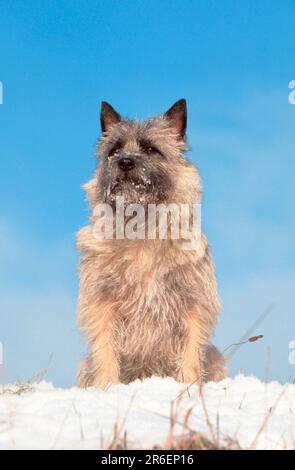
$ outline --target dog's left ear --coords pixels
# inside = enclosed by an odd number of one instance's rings
[[[111,126],[117,123],[121,120],[121,117],[119,113],[108,103],[103,101],[101,105],[101,115],[100,113],[101,126],[102,132],[107,132]]]
[[[185,99],[181,99],[175,103],[164,115],[165,118],[169,120],[171,127],[175,130],[178,135],[180,139],[185,139],[186,128],[187,124],[187,107]]]

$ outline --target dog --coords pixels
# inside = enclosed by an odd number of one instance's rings
[[[79,323],[89,343],[89,351],[78,371],[80,387],[92,386],[104,389],[114,383],[126,383],[152,376],[171,377],[182,383],[201,383],[205,381],[223,379],[227,373],[223,356],[211,343],[210,339],[219,316],[220,306],[214,267],[206,237],[201,233],[197,249],[184,250],[182,240],[169,237],[165,239],[123,239],[96,237],[94,232],[95,218],[78,232],[77,243],[81,257],[80,266]],[[124,206],[136,203],[146,207],[150,204],[200,204],[202,195],[201,179],[198,170],[186,157],[187,104],[183,98],[162,115],[140,122],[123,118],[109,103],[101,102],[101,122],[102,136],[97,147],[97,155],[100,162],[93,177],[85,186],[92,211],[100,204],[107,204],[114,209],[117,197],[124,197]]]

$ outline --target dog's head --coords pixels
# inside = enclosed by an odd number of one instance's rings
[[[98,147],[98,154],[100,162],[94,178],[85,186],[93,206],[99,202],[113,204],[117,196],[123,196],[126,204],[137,203],[145,205],[150,203],[193,202],[199,202],[201,191],[201,186],[198,171],[185,157],[187,112],[186,102],[183,98],[177,102],[163,115],[149,119],[141,123],[122,118],[108,103],[103,102],[101,109],[101,121],[102,135]]]

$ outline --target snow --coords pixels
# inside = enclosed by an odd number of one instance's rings
[[[126,433],[128,448],[137,448],[150,449],[155,446],[165,448],[171,422],[171,402],[177,417],[177,424],[174,431],[175,437],[183,432],[182,424],[187,410],[192,409],[188,424],[191,430],[204,433],[212,441],[212,432],[219,435],[220,442],[226,442],[227,438],[237,439],[241,448],[274,449],[295,449],[295,384],[282,385],[277,382],[266,384],[251,376],[237,375],[234,379],[228,378],[218,383],[211,382],[205,385],[201,394],[198,386],[192,385],[188,392],[185,385],[177,383],[172,379],[153,378],[134,382],[129,385],[113,385],[106,391],[90,388],[86,390],[75,387],[68,389],[60,389],[47,382],[36,383],[31,390],[18,394],[11,393],[0,387],[0,449],[95,449],[108,448],[114,437],[115,427],[117,422],[117,430],[122,436]],[[205,409],[211,422],[207,422]]]

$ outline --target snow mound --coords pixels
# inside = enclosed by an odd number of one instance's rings
[[[220,442],[225,442],[228,438],[237,440],[242,448],[273,449],[284,449],[295,448],[295,385],[288,384],[284,386],[276,382],[265,384],[256,378],[239,375],[233,379],[228,378],[218,383],[211,382],[205,385],[201,396],[199,387],[192,385],[187,393],[186,386],[171,379],[153,378],[134,382],[129,385],[114,385],[107,391],[102,391],[92,388],[86,390],[75,387],[68,389],[54,388],[52,384],[44,382],[34,385],[32,390],[28,390],[19,395],[0,388],[0,449],[95,449],[108,448],[114,437],[114,432],[125,434],[129,448],[151,449],[155,446],[164,448],[167,439],[171,422],[171,403],[174,402],[173,410],[177,410],[177,424],[174,431],[175,437],[184,431],[183,424],[187,410],[192,409],[188,424],[191,430],[203,433],[212,441],[212,432],[219,437]]]

